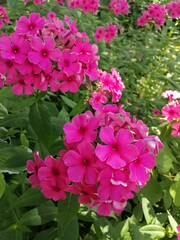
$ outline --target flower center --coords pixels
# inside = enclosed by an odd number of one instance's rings
[[[58,169],[53,168],[52,171],[54,176],[58,176],[59,174],[59,173]]]

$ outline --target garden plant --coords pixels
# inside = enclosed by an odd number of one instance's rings
[[[0,2],[0,220],[0,240],[7,240],[139,240],[180,239],[180,52],[180,1],[133,0],[8,0]]]

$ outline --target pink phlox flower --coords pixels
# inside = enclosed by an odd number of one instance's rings
[[[92,115],[94,114],[89,114],[89,112],[84,112],[86,113],[78,115],[74,117],[73,116],[72,123],[68,122],[64,125],[64,130],[66,138],[67,143],[77,142],[80,141],[85,140],[91,142],[92,142],[96,139],[97,133],[97,129],[99,125],[99,122],[97,118]]]
[[[36,5],[44,5],[46,2],[46,0],[33,0],[33,3]]]
[[[47,156],[44,161],[44,166],[39,169],[38,174],[38,179],[39,177],[40,181],[45,180],[62,179],[68,183],[70,182],[67,177],[67,168],[62,160],[58,160],[54,158],[51,156]]]
[[[145,123],[144,124],[142,120],[138,120],[134,117],[133,116],[132,120],[130,120],[129,124],[131,128],[131,129],[133,132],[136,139],[141,139],[147,136],[148,134],[148,128],[146,124]]]
[[[131,181],[136,183],[137,184],[141,187],[144,187],[150,177],[150,171],[155,165],[155,160],[156,162],[154,155],[148,152],[147,148],[143,140],[139,140],[139,141],[135,143],[136,147],[137,147],[138,151],[137,159],[130,163],[129,165],[130,175],[130,179]]]
[[[70,192],[72,192],[74,194],[78,194],[80,195],[78,199],[78,202],[81,204],[89,204],[93,202],[91,201],[98,199],[97,194],[97,187],[94,185],[85,185],[80,183],[76,183],[78,184],[72,185],[70,187]]]
[[[62,58],[59,62],[58,65],[59,69],[64,71],[68,76],[72,76],[71,75],[79,73],[81,68],[80,69],[80,64],[76,61],[78,61],[77,56],[77,54],[75,53],[71,53],[68,49],[64,49],[66,50],[63,50],[62,54]]]
[[[57,201],[61,199],[63,200],[66,199],[66,195],[64,191],[66,191],[67,187],[66,182],[61,178],[52,178],[54,179],[46,180],[42,180],[40,184],[41,190],[41,191],[45,197],[49,199],[51,198],[55,201]]]
[[[22,64],[23,64],[25,60],[30,49],[30,46],[28,41],[21,36],[19,36],[15,33],[12,33],[9,37],[5,36],[4,35],[1,39],[0,37],[0,49],[2,58],[13,60],[17,63]]]
[[[105,93],[103,92],[94,92],[93,91],[92,96],[89,100],[89,104],[91,105],[94,110],[97,110],[102,108],[102,104],[108,103],[107,102],[107,98]]]
[[[56,19],[56,13],[52,11],[50,12],[48,12],[47,16],[48,20],[52,21]]]
[[[125,198],[126,200],[134,197],[131,191],[134,189],[134,184],[131,183],[129,179],[129,177],[125,170],[115,169],[117,170],[115,170],[111,168],[107,168],[103,170],[102,170],[99,175],[100,180],[100,184],[97,192],[100,199],[105,201],[108,200],[119,201],[123,201]],[[130,186],[132,185],[133,187]]]
[[[130,6],[129,5],[127,1],[125,0],[111,0],[110,5],[109,3],[108,9],[112,9],[115,15],[118,15],[124,13],[127,15],[128,15]]]
[[[9,59],[4,59],[0,57],[0,73],[3,75],[15,75],[17,71],[15,70],[18,69],[18,64],[13,61],[15,60]]]
[[[177,230],[177,240],[180,240],[180,224],[178,224],[177,228],[176,226]]]
[[[68,151],[64,156],[63,159],[65,164],[68,168],[68,176],[70,180],[77,183],[85,181],[85,183],[90,184],[95,184],[97,181],[98,174],[97,173],[97,165],[96,167],[97,161],[97,157],[96,157],[94,152],[95,148],[94,147],[90,142],[84,141],[77,146],[78,152],[73,150]]]
[[[76,22],[74,21],[71,22],[70,18],[66,15],[65,14],[64,18],[67,25],[72,33],[74,34],[78,33],[78,30],[76,26]]]
[[[79,88],[82,83],[84,83],[84,79],[82,75],[76,74],[77,75],[66,76],[68,75],[62,72],[60,72],[58,78],[59,76],[59,81],[60,81],[59,85],[59,89],[63,92],[68,92],[68,91],[73,93],[78,92]]]
[[[78,60],[84,63],[86,63],[90,61],[91,59],[92,61],[93,56],[92,47],[90,43],[89,42],[89,41],[82,42],[82,40],[77,40],[76,43],[77,44],[73,47],[72,52],[75,52],[78,56]]]
[[[36,80],[34,84],[34,85],[36,88],[41,90],[42,91],[46,91],[48,87],[49,86],[50,86],[50,90],[53,92],[54,92],[58,91],[60,86],[59,83],[58,79],[59,77],[59,71],[55,70],[53,72],[53,69],[51,65],[45,69],[43,73],[41,73],[41,78]]]
[[[143,138],[144,141],[146,145],[150,152],[151,153],[155,154],[156,155],[158,154],[159,150],[159,148],[164,148],[164,144],[161,141],[158,136],[150,135],[151,136],[147,136]]]
[[[56,0],[56,4],[64,5],[64,3],[65,5],[64,0]]]
[[[41,80],[41,70],[40,68],[40,72],[35,73],[31,73],[26,75],[24,80],[25,84],[30,85],[34,85],[35,88],[38,88],[36,87],[40,85],[38,85]]]
[[[4,23],[6,23],[10,24],[11,22],[8,16],[4,7],[2,6],[0,6],[0,28],[4,27]]]
[[[34,156],[35,162],[31,160],[27,160],[27,172],[32,175],[29,177],[29,181],[31,184],[33,188],[38,186],[39,184],[38,172],[40,168],[44,166],[44,162],[43,161],[39,156],[39,152],[37,150],[34,154]]]
[[[134,140],[133,135],[129,130],[125,129],[120,129],[117,134],[118,135],[114,136],[114,129],[108,126],[100,129],[100,138],[102,142],[106,144],[107,145],[103,145],[98,143],[96,148],[95,153],[100,160],[102,161],[106,161],[107,164],[113,168],[116,169],[124,167],[126,164],[136,159],[137,154],[137,150],[135,146],[132,144],[133,140]]]
[[[52,64],[50,60],[57,62],[61,56],[61,53],[59,49],[57,48],[55,48],[56,43],[52,37],[46,36],[42,42],[42,39],[40,37],[36,37],[31,40],[31,45],[32,49],[33,50],[28,53],[28,58],[30,62],[34,64],[38,64],[41,69],[45,70],[47,67],[52,66]]]
[[[40,30],[42,30],[45,24],[46,23],[45,18],[41,18],[39,13],[31,13],[28,18],[25,16],[21,16],[17,22],[16,25],[16,32],[17,34],[30,35],[34,36],[39,33]]]
[[[96,61],[90,61],[90,62],[86,64],[86,68],[84,68],[84,73],[89,76],[90,81],[92,81],[98,78],[98,73],[97,68],[98,62]]]
[[[97,210],[96,210],[99,215],[106,216],[110,215],[111,211],[112,211],[116,214],[117,214],[121,213],[124,209],[127,203],[127,201],[126,200],[120,201],[116,201],[108,200],[104,201],[100,200],[96,200],[89,206],[92,208],[98,205]]]
[[[160,116],[160,110],[158,109],[153,109],[152,112],[152,114],[156,116]]]
[[[173,129],[171,133],[172,136],[175,137],[179,137],[180,139],[180,123],[176,122],[174,122],[174,124],[173,122],[171,126]]]
[[[22,95],[23,93],[27,95],[30,95],[34,93],[34,89],[32,85],[26,82],[25,81],[25,76],[22,75],[17,73],[16,75],[12,75],[8,76],[6,83],[9,85],[13,84],[12,88],[12,92],[16,95]]]
[[[180,118],[180,101],[173,101],[171,102],[167,105],[162,108],[162,116],[166,118],[165,119],[169,122],[170,122],[179,118]]]
[[[41,72],[41,68],[39,66],[32,63],[28,60],[28,57],[23,64],[17,64],[17,68],[20,72],[22,75],[26,75],[27,78],[29,74],[37,74]]]
[[[178,2],[171,1],[173,2],[171,2],[166,5],[166,9],[167,9],[169,14],[172,19],[179,18],[180,16],[180,2],[176,1]]]
[[[104,27],[97,27],[96,31],[94,35],[94,38],[96,42],[98,42],[104,39],[105,29]]]

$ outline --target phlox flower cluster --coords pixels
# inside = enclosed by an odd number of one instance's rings
[[[97,110],[101,108],[103,104],[107,103],[108,99],[111,98],[110,100],[115,103],[119,101],[122,95],[122,92],[125,87],[121,77],[119,73],[117,72],[115,68],[111,68],[111,73],[107,73],[106,71],[98,70],[98,77],[96,81],[96,87],[93,91],[89,100],[89,102],[93,109]]]
[[[156,25],[157,28],[161,27],[166,21],[166,15],[167,11],[164,5],[158,4],[152,4],[148,5],[148,10],[142,13],[142,17],[141,15],[137,20],[137,25],[143,27],[148,23],[152,21],[154,21]]]
[[[147,6],[148,8],[148,10],[143,12],[141,16],[137,19],[137,25],[143,27],[148,23],[152,21],[154,21],[156,25],[157,28],[161,27],[166,21],[166,16],[169,15],[172,19],[179,18],[180,16],[180,3],[179,1],[177,2],[173,1],[165,5],[159,4],[151,4]]]
[[[127,1],[125,0],[111,0],[109,5],[108,8],[108,9],[113,10],[113,11],[115,15],[119,15],[123,13],[127,15],[128,15],[130,6],[129,5]]]
[[[135,118],[130,119],[130,114],[124,110],[122,106],[108,104],[103,106],[93,114],[90,110],[74,117],[71,122],[67,122],[64,126],[64,131],[65,135],[64,140],[65,150],[60,150],[60,159],[55,159],[51,156],[47,156],[43,162],[36,151],[34,155],[35,161],[27,160],[27,171],[31,174],[29,180],[33,187],[39,186],[42,192],[46,198],[52,198],[54,201],[66,198],[65,192],[69,192],[79,195],[78,201],[82,204],[88,204],[90,208],[95,208],[98,214],[106,216],[113,212],[118,214],[122,212],[127,203],[128,199],[132,199],[134,193],[138,192],[140,188],[145,186],[150,177],[150,172],[155,165],[155,157],[158,153],[158,149],[163,147],[163,145],[157,136],[148,136],[148,128],[142,121]]]
[[[97,27],[96,31],[94,35],[94,38],[96,42],[98,42],[102,40],[103,40],[107,43],[109,43],[116,37],[118,33],[118,29],[116,25],[112,24],[106,27],[106,28],[101,26]]]
[[[33,4],[38,5],[44,5],[46,2],[46,0],[33,0]],[[64,5],[64,0],[56,0],[56,4],[59,4]],[[32,2],[32,0],[24,0],[24,3]]]
[[[171,135],[174,137],[179,137],[180,139],[180,92],[176,91],[168,90],[164,92],[163,91],[162,95],[164,98],[168,98],[168,104],[163,107],[162,110],[162,116],[165,121],[169,122],[173,130],[172,129]]]
[[[46,2],[46,0],[33,0],[33,4],[38,5],[44,5]],[[25,3],[31,2],[31,0],[24,0],[24,4]]]
[[[37,13],[32,13],[27,17],[22,15],[16,24],[16,30],[8,36],[4,34],[0,39],[0,85],[3,86],[5,79],[7,85],[12,85],[12,92],[17,95],[26,94],[28,95],[33,94],[35,88],[45,92],[49,87],[52,92],[60,90],[63,92],[77,92],[81,84],[85,84],[86,75],[92,81],[98,76],[97,67],[99,58],[97,55],[98,49],[95,44],[91,45],[86,34],[79,32],[76,26],[76,22],[71,22],[68,16],[65,16],[65,21],[59,20],[54,12],[49,12],[46,18],[41,16]]]
[[[180,18],[180,1],[177,2],[173,1],[171,2],[167,4],[166,3],[166,8],[168,11],[169,16],[173,19],[178,18]]]
[[[94,14],[97,14],[98,8],[100,5],[99,0],[70,0],[68,3],[68,5],[70,9],[77,8],[81,8],[84,13],[91,12]]]
[[[0,5],[0,29],[4,27],[5,23],[6,23],[10,24],[11,22],[6,12],[5,8]]]

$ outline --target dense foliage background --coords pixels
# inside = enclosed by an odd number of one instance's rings
[[[152,172],[151,179],[143,189],[130,200],[122,214],[105,217],[98,216],[96,212],[83,205],[78,205],[76,196],[69,195],[67,199],[58,203],[44,198],[39,189],[31,187],[28,181],[26,169],[26,161],[33,158],[33,151],[38,150],[42,158],[49,154],[57,156],[59,151],[64,148],[63,143],[63,124],[90,107],[83,102],[87,97],[87,91],[82,87],[78,93],[46,92],[37,91],[31,96],[17,96],[13,94],[9,86],[4,86],[0,91],[0,207],[0,239],[4,240],[21,239],[45,240],[58,239],[116,239],[131,240],[139,239],[176,239],[177,229],[177,223],[180,223],[180,162],[180,139],[172,137],[170,125],[152,113],[153,109],[161,109],[167,102],[161,95],[163,91],[170,89],[180,91],[180,65],[179,44],[180,24],[179,19],[168,18],[166,22],[162,27],[156,28],[153,22],[142,28],[137,26],[137,19],[146,9],[144,5],[159,1],[145,1],[141,0],[129,1],[130,7],[130,12],[128,16],[124,15],[115,16],[112,11],[107,10],[108,1],[103,0],[97,14],[84,13],[79,9],[69,9],[65,6],[58,5],[53,1],[49,1],[44,5],[36,6],[31,3],[25,4],[20,0],[8,0],[7,3],[1,1],[6,8],[9,17],[12,23],[1,29],[1,33],[11,33],[14,29],[15,21],[22,15],[28,16],[30,12],[38,12],[43,16],[53,10],[61,20],[66,15],[76,21],[79,31],[86,31],[90,39],[91,43],[95,43],[94,36],[95,31],[98,26],[106,26],[109,22],[118,25],[123,24],[124,32],[120,31],[113,41],[109,44],[102,41],[97,43],[100,57],[99,67],[109,72],[112,67],[117,69],[121,74],[125,87],[120,103],[124,104],[127,111],[141,119],[149,126],[149,130],[152,135],[158,135],[166,147],[161,150],[157,160],[157,166]],[[164,0],[160,3],[169,2]]]

